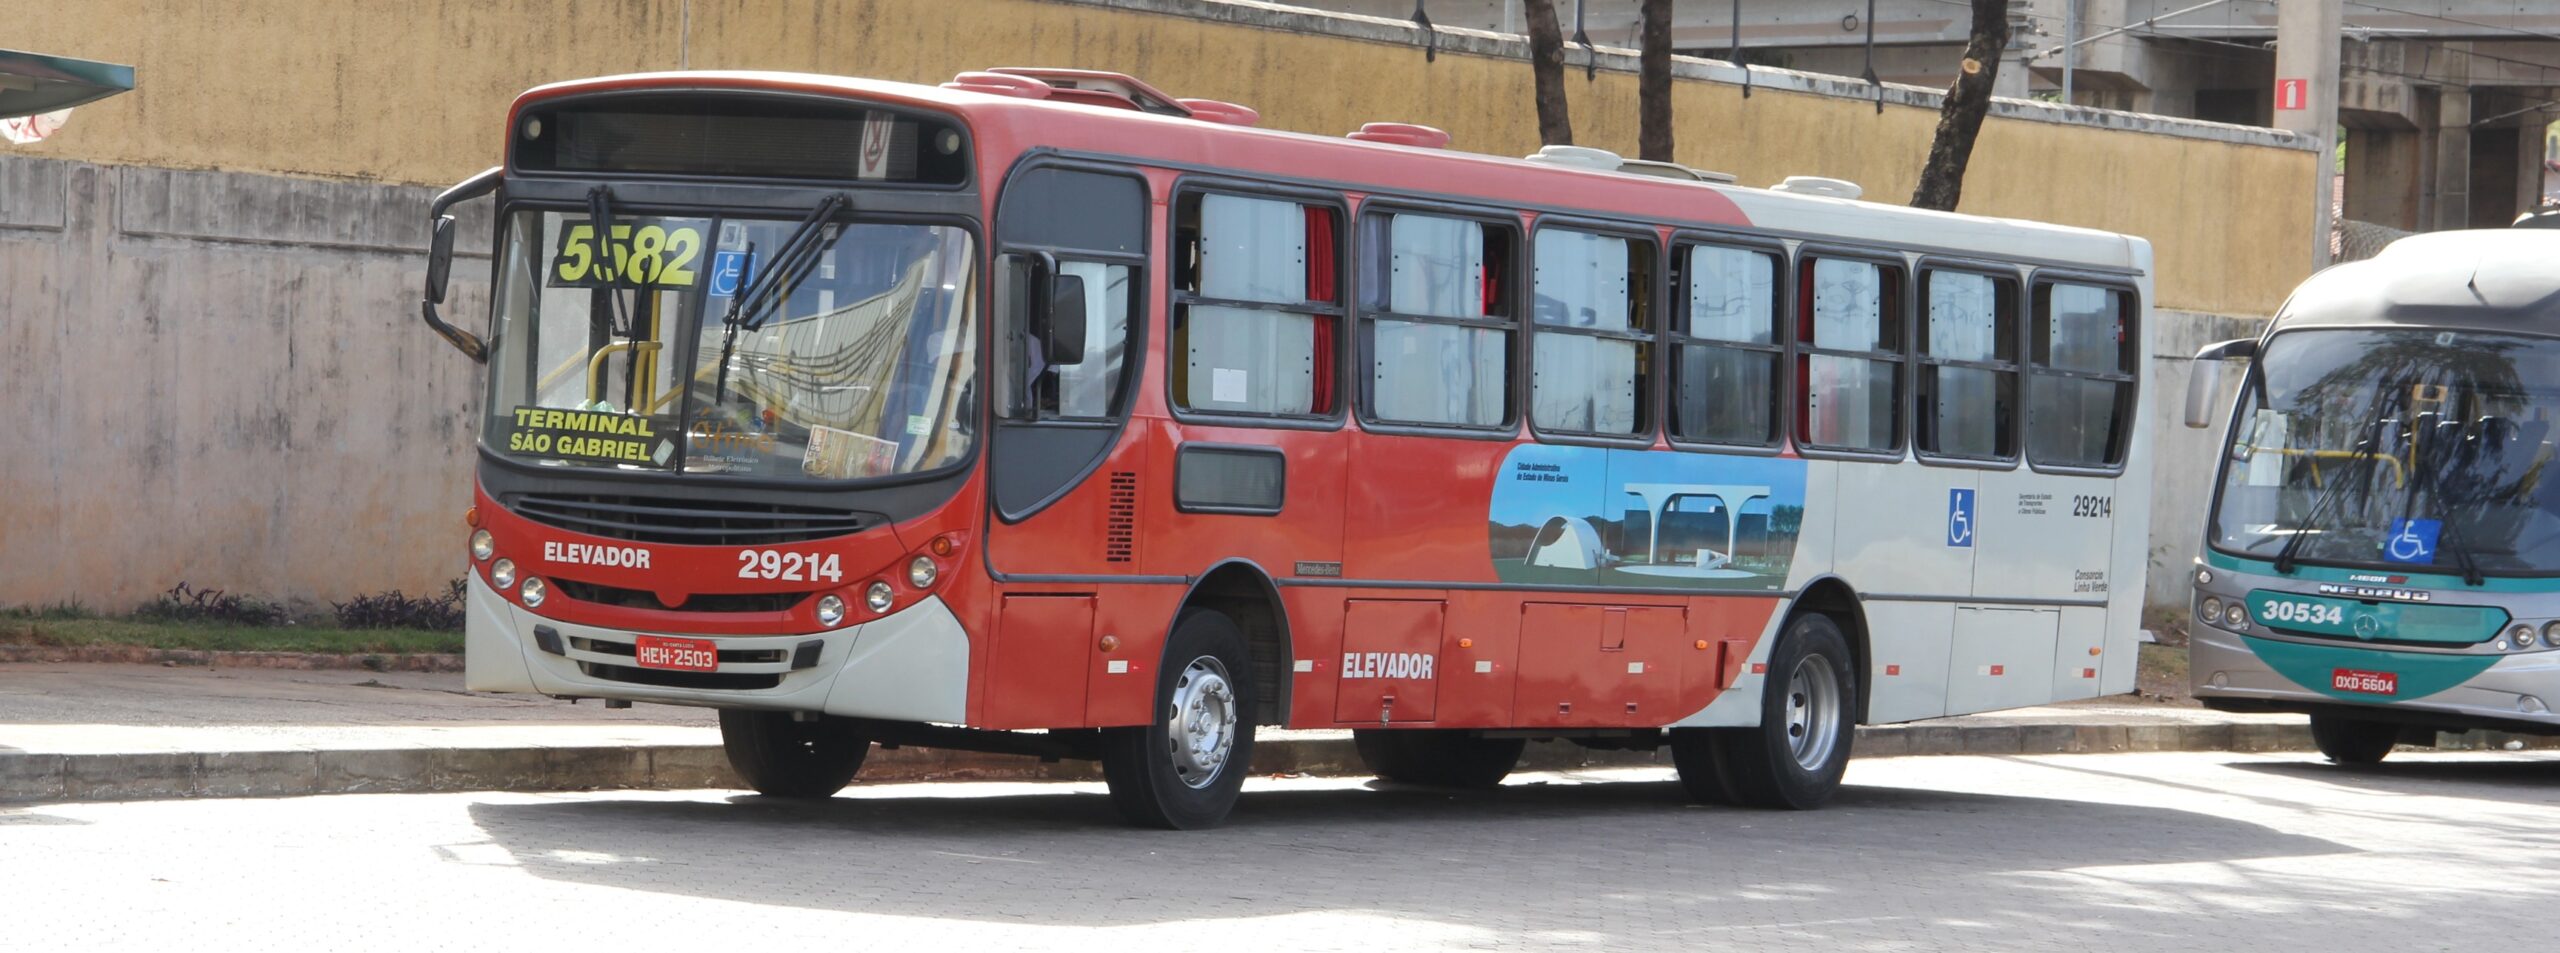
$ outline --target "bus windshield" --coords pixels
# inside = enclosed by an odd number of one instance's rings
[[[2560,416],[2560,340],[2438,329],[2337,329],[2281,332],[2265,348],[2235,420],[2210,538],[2217,550],[2275,560],[2283,570],[2297,560],[2411,572],[2457,573],[2464,576],[2560,574],[2560,475],[2546,472],[2553,455],[2553,421]]]
[[[599,243],[593,212],[515,211],[506,222],[493,330],[486,444],[495,453],[544,466],[729,475],[787,481],[841,481],[932,471],[965,459],[975,436],[974,244],[967,230],[945,225],[838,222],[814,227],[815,247],[772,277],[770,304],[732,320],[732,305],[803,223],[792,218],[614,216],[603,222],[613,239]]]

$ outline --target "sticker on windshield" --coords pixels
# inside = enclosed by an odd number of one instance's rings
[[[704,237],[697,227],[669,224],[667,220],[641,219],[610,225],[610,240],[598,242],[593,224],[570,224],[561,230],[559,245],[551,261],[550,287],[689,288],[696,283]]]
[[[710,294],[719,297],[734,297],[749,281],[752,271],[752,259],[748,251],[722,251],[715,254],[711,274]]]
[[[2387,561],[2406,563],[2434,563],[2442,521],[2431,519],[2400,519],[2392,520],[2389,534],[2384,543],[2384,556]]]

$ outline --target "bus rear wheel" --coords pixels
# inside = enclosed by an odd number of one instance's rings
[[[2392,723],[2314,713],[2310,718],[2310,729],[2316,748],[2333,762],[2343,765],[2367,765],[2379,763],[2393,750],[2401,733],[2400,726]]]
[[[1741,729],[1717,728],[1675,728],[1668,731],[1668,742],[1677,775],[1685,793],[1694,804],[1720,805],[1741,803],[1734,790],[1724,748],[1730,735]]]
[[[1353,737],[1357,754],[1372,773],[1385,780],[1409,784],[1476,789],[1496,787],[1515,768],[1525,748],[1525,740],[1486,738],[1455,730],[1393,729],[1354,729]]]
[[[1148,725],[1105,730],[1102,757],[1106,783],[1115,806],[1132,824],[1170,829],[1198,829],[1216,826],[1230,814],[1251,764],[1256,697],[1248,646],[1242,630],[1226,615],[1215,610],[1194,608],[1180,614],[1168,639],[1158,675],[1154,719]]]
[[[1807,613],[1789,623],[1770,654],[1763,687],[1760,725],[1723,736],[1722,776],[1737,803],[1752,807],[1803,810],[1820,806],[1836,793],[1851,753],[1858,687],[1853,657],[1838,624],[1825,614]]]
[[[871,746],[870,738],[854,730],[841,719],[795,720],[793,713],[726,709],[719,712],[724,751],[731,766],[748,787],[766,796],[817,800],[830,797],[847,785],[863,765]]]

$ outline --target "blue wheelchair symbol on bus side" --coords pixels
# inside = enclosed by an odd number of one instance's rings
[[[711,296],[734,297],[747,281],[752,268],[752,261],[748,253],[743,251],[723,251],[715,254],[711,270]]]
[[[1950,490],[1947,523],[1947,545],[1951,547],[1971,547],[1974,537],[1975,517],[1975,490],[1958,488]]]
[[[2439,519],[2393,519],[2384,548],[2385,560],[2403,563],[2433,563],[2442,525]]]

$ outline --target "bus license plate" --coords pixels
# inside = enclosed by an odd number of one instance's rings
[[[2333,688],[2339,691],[2381,695],[2397,695],[2397,673],[2346,669],[2333,670]]]
[[[692,671],[717,671],[718,659],[716,644],[705,640],[640,635],[636,637],[635,656],[638,665],[644,668]]]

